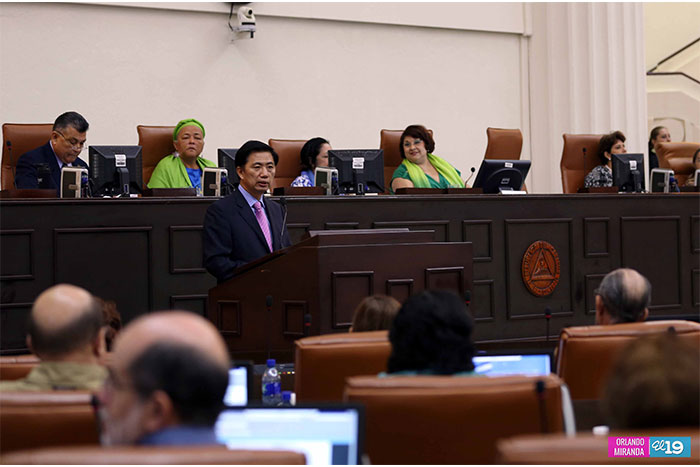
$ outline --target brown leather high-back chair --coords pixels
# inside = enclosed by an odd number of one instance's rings
[[[17,162],[20,156],[29,151],[39,147],[47,143],[51,136],[53,124],[49,123],[43,124],[22,124],[6,123],[2,125],[3,137],[2,158],[1,179],[2,177],[1,186],[2,190],[11,189],[15,188],[14,183],[14,179]]]
[[[275,172],[275,178],[273,184],[273,188],[280,187],[289,187],[296,177],[300,175],[302,168],[300,160],[300,152],[306,140],[269,139],[268,143],[279,156],[279,160]]]
[[[91,402],[92,394],[86,391],[35,391],[13,392],[1,391],[0,396],[0,453],[12,451],[54,446],[97,444],[99,443],[96,417]]]
[[[295,341],[295,392],[298,401],[342,401],[346,377],[365,375],[375,375],[386,370],[387,360],[391,351],[391,347],[388,337],[388,331],[373,331],[369,332],[343,333],[308,337]]]
[[[691,344],[700,351],[700,323],[680,320],[668,320],[593,326],[570,327],[562,329],[559,339],[557,361],[557,373],[569,387],[572,399],[577,400],[586,399],[590,400],[602,398],[605,383],[619,353],[622,348],[636,338],[643,336],[664,333],[673,327],[679,338]]]
[[[684,185],[689,177],[693,175],[695,171],[695,167],[692,162],[693,155],[700,147],[700,143],[685,142],[660,143],[656,149],[658,159],[660,168],[672,169],[674,172],[674,176],[680,186]]]
[[[520,129],[504,129],[488,127],[486,131],[488,141],[484,159],[511,160],[520,160],[523,141],[523,137]]]
[[[138,145],[142,147],[142,170],[144,187],[146,187],[150,179],[155,168],[162,158],[174,152],[173,137],[174,126],[157,126],[137,125],[138,141]]]
[[[389,193],[391,179],[393,174],[396,169],[403,161],[399,148],[401,136],[404,130],[392,130],[382,129],[380,132],[380,147],[383,151],[384,163],[384,171],[385,191]],[[431,136],[433,135],[433,130],[427,129]]]
[[[600,164],[597,153],[600,139],[603,135],[578,134],[563,134],[564,141],[560,165],[563,193],[575,193],[584,186],[584,180],[586,175],[595,167]],[[584,149],[586,150],[584,159]]]
[[[304,465],[306,462],[304,454],[290,451],[242,450],[230,450],[221,444],[213,446],[131,446],[109,447],[73,447],[51,448],[14,452],[2,458],[2,464],[31,465],[55,464],[66,465],[231,465]]]
[[[561,380],[553,374],[543,377],[510,376],[504,377],[419,376],[353,377],[348,379],[345,392],[346,401],[364,403],[366,418],[366,449],[372,464],[487,464],[496,461],[496,440],[518,434],[547,432],[554,433],[563,431]],[[543,381],[541,398],[536,391],[537,381]]]
[[[653,459],[646,457],[608,457],[608,436],[615,437],[641,437],[660,436],[691,437],[690,457],[663,458],[663,463],[686,464],[698,465],[700,461],[700,429],[685,427],[645,430],[614,431],[605,436],[599,436],[588,433],[579,433],[574,437],[567,437],[561,434],[541,435],[524,435],[498,441],[499,463],[504,464],[587,464],[591,465],[604,464],[650,464]]]
[[[26,354],[28,355],[8,356],[4,356],[0,357],[0,380],[4,381],[22,379],[35,367],[39,364],[39,358],[32,354]]]

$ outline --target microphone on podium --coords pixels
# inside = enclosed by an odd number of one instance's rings
[[[550,322],[552,315],[551,309],[548,307],[546,307],[545,310],[546,328],[546,342],[549,342],[550,328]]]
[[[470,169],[471,173],[466,181],[465,180],[464,186],[467,187],[468,187],[468,183],[470,179],[474,176],[476,170],[475,167],[471,167]]]

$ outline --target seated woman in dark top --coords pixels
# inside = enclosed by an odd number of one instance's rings
[[[613,186],[613,180],[611,166],[611,154],[622,154],[626,153],[625,141],[626,139],[623,133],[619,131],[614,132],[603,136],[600,140],[598,152],[598,156],[600,160],[600,164],[591,170],[586,176],[584,180],[584,188],[597,187],[609,187]]]
[[[396,189],[413,187],[420,188],[464,188],[460,172],[443,159],[431,153],[435,148],[435,142],[426,128],[421,125],[411,125],[406,128],[401,136],[399,150],[404,162],[394,171],[390,184],[390,193],[394,193]]]
[[[671,142],[671,137],[670,133],[666,127],[658,126],[653,128],[651,132],[648,144],[649,156],[649,172],[655,168],[658,168],[659,166],[658,158],[655,149],[657,144],[664,142]]]
[[[473,321],[463,301],[454,293],[442,291],[425,291],[408,298],[394,319],[389,335],[392,349],[387,365],[389,374],[406,375],[430,374],[437,375],[472,375],[474,367],[472,361],[474,346],[472,341]]]
[[[299,176],[295,178],[291,185],[293,187],[313,187],[315,183],[315,174],[314,172],[316,167],[328,167],[329,164],[328,151],[332,149],[330,144],[326,139],[319,137],[311,139],[305,143],[301,150],[300,157],[303,170]]]

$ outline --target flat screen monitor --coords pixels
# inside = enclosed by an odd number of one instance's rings
[[[475,367],[475,373],[488,376],[524,375],[533,376],[543,376],[551,373],[551,357],[548,353],[538,354],[517,354],[498,355],[478,355],[473,357],[473,363]]]
[[[359,464],[363,450],[364,434],[364,414],[361,406],[350,404],[334,404],[330,405],[309,405],[289,407],[245,407],[224,409],[219,416],[215,426],[216,437],[230,449],[290,450],[305,453],[307,465],[346,465]]]
[[[141,193],[142,187],[142,165],[141,146],[89,146],[89,171],[92,188],[93,196],[117,196]]]
[[[643,154],[639,153],[627,153],[625,154],[612,154],[612,163],[613,185],[617,187],[619,192],[640,192],[644,191],[644,169]]]
[[[474,183],[474,188],[482,188],[484,193],[490,194],[521,189],[530,167],[531,162],[527,160],[487,160],[483,160]]]
[[[235,188],[239,185],[239,178],[236,169],[235,162],[235,158],[238,148],[219,148],[217,152],[218,154],[218,167],[227,169],[228,173],[228,184]]]
[[[339,194],[349,194],[384,193],[384,169],[383,150],[379,149],[367,149],[365,150],[329,150],[329,166],[338,169],[338,184]]]
[[[249,361],[238,361],[233,363],[229,371],[229,383],[224,398],[224,404],[231,407],[238,406],[244,406],[248,404],[253,390],[253,364]]]

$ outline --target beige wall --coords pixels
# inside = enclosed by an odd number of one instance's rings
[[[646,42],[645,62],[647,70],[651,68],[661,60],[688,44],[700,36],[700,2],[690,2],[681,3],[671,2],[644,3],[644,22]]]
[[[613,63],[610,77],[553,73],[550,49],[562,34],[551,22],[531,19],[558,11],[556,5],[509,3],[490,4],[470,3],[423,4],[383,3],[336,4],[252,3],[258,21],[255,39],[231,41],[227,3],[171,4],[44,4],[0,3],[0,122],[48,122],[67,109],[79,110],[91,123],[88,144],[137,144],[136,124],[173,124],[181,118],[197,117],[207,128],[205,157],[216,159],[216,147],[237,147],[248,139],[328,137],[336,148],[378,147],[380,128],[400,129],[411,123],[422,123],[435,130],[437,153],[451,161],[464,173],[481,162],[486,145],[486,127],[522,128],[525,139],[522,158],[533,158],[533,170],[526,183],[532,192],[561,192],[558,167],[562,131],[591,131],[614,126],[619,118],[596,120],[591,112],[562,122],[551,106],[535,100],[536,95],[567,108],[581,100],[572,90],[581,85],[608,95],[631,94],[623,85],[643,50],[632,29],[632,40],[616,42],[615,47],[633,47],[632,63]],[[580,31],[571,49],[585,54],[593,40],[598,49],[608,46],[602,39],[586,31]],[[531,128],[548,142],[532,151]],[[642,21],[633,14],[633,25]]]

